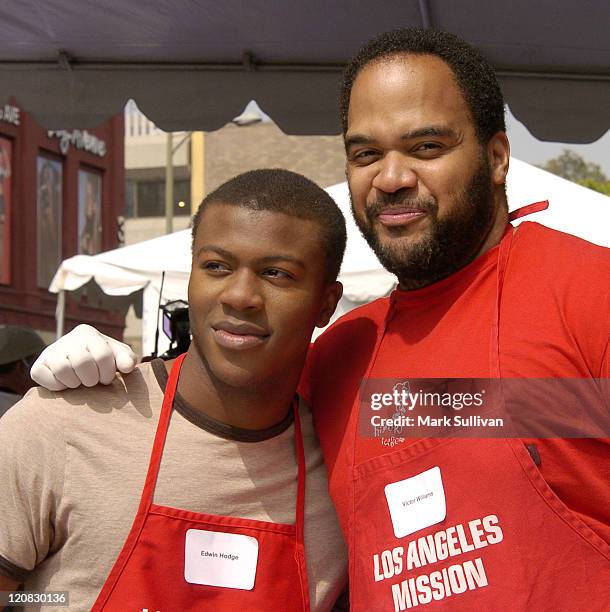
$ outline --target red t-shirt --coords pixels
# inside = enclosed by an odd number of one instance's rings
[[[527,221],[514,234],[500,302],[500,368],[503,378],[610,378],[610,250]],[[490,378],[491,327],[496,303],[498,246],[450,277],[418,291],[398,292],[396,309],[387,329],[369,377],[376,378]],[[352,459],[346,451],[345,430],[376,340],[377,332],[389,308],[388,297],[354,310],[339,320],[314,343],[300,390],[310,400],[329,475],[329,488],[345,534],[348,538],[348,496]],[[595,439],[536,439],[523,442],[536,442],[542,474],[557,496],[598,534],[610,544],[610,441]],[[393,451],[374,438],[360,445],[356,462]]]

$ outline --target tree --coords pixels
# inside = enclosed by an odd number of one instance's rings
[[[605,195],[610,196],[610,181],[604,182],[597,181],[589,178],[578,182],[582,185],[588,188],[599,192]]]
[[[610,196],[610,181],[604,173],[599,165],[585,160],[579,154],[565,148],[562,153],[557,157],[548,161],[541,168],[566,179],[602,193]]]

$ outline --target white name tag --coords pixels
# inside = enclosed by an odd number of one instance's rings
[[[442,521],[446,518],[446,501],[439,467],[434,467],[413,477],[386,485],[385,492],[395,536],[401,538]]]
[[[185,580],[190,583],[212,586],[248,590],[253,590],[255,580],[258,554],[258,542],[256,538],[239,534],[190,529],[186,532],[185,545],[185,567],[184,572]]]

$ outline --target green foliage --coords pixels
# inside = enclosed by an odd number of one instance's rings
[[[589,181],[592,183],[585,185],[591,188],[600,191],[597,187],[593,186],[599,184],[603,186],[609,182],[608,178],[603,172],[600,166],[594,163],[585,161],[580,155],[565,148],[562,153],[557,157],[548,161],[545,165],[541,166],[541,168],[566,179],[577,183],[584,184],[583,181]]]
[[[610,196],[610,181],[603,182],[599,181],[589,178],[577,182],[588,188],[599,192],[605,195]]]
[[[557,157],[548,161],[546,164],[540,167],[545,170],[608,196],[610,196],[610,181],[604,173],[599,165],[594,163],[585,161],[580,155],[568,149],[564,149],[562,153]]]

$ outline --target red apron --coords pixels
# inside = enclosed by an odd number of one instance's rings
[[[569,510],[546,483],[523,443],[518,439],[422,439],[393,452],[356,463],[360,403],[358,398],[349,423],[350,456],[353,474],[349,520],[349,564],[350,600],[353,611],[399,611],[423,606],[429,610],[484,611],[610,611],[610,546]],[[432,479],[429,491],[437,492],[438,506],[426,506],[426,511],[405,519],[420,526],[412,533],[393,522],[388,494],[395,487],[408,487],[415,476]],[[497,269],[497,293],[490,355],[491,377],[500,378],[499,327],[500,299],[513,233],[511,228],[501,241]],[[370,376],[395,304],[393,299],[380,332],[365,378]],[[422,501],[423,496],[409,498],[408,489],[402,488],[396,516],[404,516],[403,506]]]
[[[174,362],[168,381],[140,504],[130,532],[116,561],[92,609],[99,610],[166,612],[182,612],[194,610],[263,611],[277,610],[301,612],[310,610],[303,535],[305,482],[305,461],[297,403],[294,403],[295,442],[298,467],[298,487],[295,525],[279,524],[248,519],[205,514],[154,504],[153,499],[156,482],[172,410],[180,370],[185,354]],[[231,588],[186,582],[186,542],[193,534],[248,542],[249,547],[258,545],[258,555],[248,567],[255,570],[253,588]],[[217,556],[197,549],[196,555]],[[225,564],[234,559],[225,556]]]

